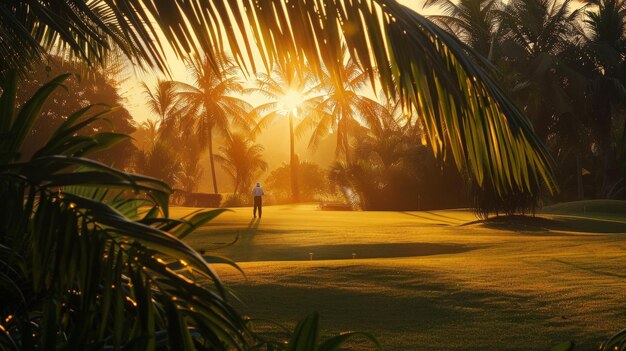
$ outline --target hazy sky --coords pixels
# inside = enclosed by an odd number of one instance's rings
[[[145,105],[146,97],[141,83],[145,82],[149,87],[154,87],[159,78],[163,79],[167,77],[155,72],[148,72],[134,71],[129,67],[120,79],[121,83],[120,92],[125,99],[125,106],[138,124],[148,119],[157,119]],[[270,171],[284,163],[289,163],[289,136],[288,123],[284,121],[278,121],[257,137],[256,142],[261,144],[265,147],[264,158],[268,163]],[[334,158],[334,152],[335,144],[333,138],[324,142],[315,150],[308,149],[308,134],[296,142],[296,152],[301,160],[313,162],[325,168]],[[167,57],[173,80],[183,81],[189,83],[194,83],[184,63],[176,57],[172,50],[168,50]],[[200,185],[199,191],[208,192],[210,189],[208,177],[208,160],[205,154],[201,164],[205,165],[204,175]],[[422,10],[423,1],[407,0],[399,0],[399,2],[423,14],[434,12]],[[222,189],[228,192],[229,183],[224,175],[218,172],[218,181],[221,185]],[[255,106],[264,102],[263,97],[251,95],[245,97]],[[375,97],[369,88],[363,93],[369,97]],[[268,173],[258,179],[263,182]],[[254,77],[250,77],[249,82],[253,83]]]
[[[154,72],[134,72],[129,68],[123,78],[123,82],[121,86],[121,94],[126,100],[125,107],[128,109],[135,120],[140,123],[150,118],[155,118],[146,107],[145,102],[145,95],[141,83],[142,81],[152,88],[159,78],[164,78],[164,76]],[[168,61],[172,74],[173,79],[189,83],[193,82],[183,62],[177,58],[171,50],[168,50]],[[409,0],[399,0],[398,2],[413,9],[422,14],[426,14],[433,11],[424,11],[422,8],[423,1]],[[250,96],[251,102],[254,106],[263,101],[260,97]]]

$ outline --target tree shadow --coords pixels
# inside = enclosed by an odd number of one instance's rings
[[[318,311],[324,318],[323,327],[332,332],[352,329],[371,332],[379,338],[385,348],[389,350],[516,350],[543,349],[570,338],[575,339],[585,347],[593,345],[605,337],[602,331],[586,329],[584,321],[572,321],[560,304],[546,306],[540,293],[528,295],[462,287],[439,276],[421,271],[400,271],[393,269],[378,269],[364,265],[312,267],[294,276],[276,276],[274,282],[258,284],[250,282],[231,285],[243,301],[249,302],[250,306],[238,306],[247,313],[281,323],[287,323],[297,320],[311,311]],[[357,344],[354,349],[369,349],[367,344]],[[280,303],[275,299],[280,295]],[[389,295],[390,287],[394,293]]]
[[[433,222],[435,222],[431,225],[436,226],[456,225],[460,223],[462,222],[457,220],[453,222],[449,220],[442,220],[442,219],[427,217],[429,216],[420,215],[414,212],[399,211],[397,212],[406,215],[415,217],[429,221]],[[435,215],[435,214],[428,211],[423,212],[428,213],[432,215]],[[437,215],[437,216],[444,217],[445,219],[446,216]],[[443,222],[445,223],[440,223]]]
[[[468,222],[460,226],[480,225],[489,228],[501,230],[507,230],[529,234],[549,236],[557,236],[572,235],[585,233],[596,234],[615,234],[626,233],[626,222],[612,220],[570,216],[556,216],[549,218],[538,216],[533,217],[529,216],[514,215],[512,216],[500,216],[487,219]]]

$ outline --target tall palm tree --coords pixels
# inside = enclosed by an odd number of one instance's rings
[[[52,49],[61,50],[92,64],[102,62],[105,55],[112,47],[117,47],[136,64],[166,70],[165,54],[159,38],[164,38],[181,57],[187,52],[204,53],[213,67],[218,67],[217,53],[228,48],[240,66],[255,71],[261,63],[267,67],[277,60],[287,61],[300,56],[319,76],[325,66],[331,77],[340,77],[345,70],[341,46],[344,42],[352,59],[361,64],[371,80],[377,80],[388,95],[396,89],[403,101],[415,107],[424,123],[435,154],[450,154],[459,168],[465,168],[479,186],[496,189],[501,194],[523,191],[535,191],[545,183],[551,191],[556,190],[550,157],[523,114],[484,70],[477,66],[457,39],[422,16],[392,0],[357,0],[348,2],[333,0],[294,1],[285,6],[283,0],[174,0],[170,2],[147,0],[113,2],[100,0],[87,3],[83,0],[36,1],[13,0],[0,2],[0,32],[5,40],[0,41],[0,65],[3,69],[21,66],[25,60],[39,59]],[[251,43],[257,44],[261,58],[256,57]],[[158,18],[160,22],[155,27],[151,18]]]
[[[462,0],[458,1],[444,0],[429,0],[424,3],[424,7],[439,6],[442,10],[444,14],[436,15],[431,15],[427,17],[457,36],[484,57],[491,61],[498,42],[498,17],[497,12],[500,1],[496,0]]]
[[[254,122],[249,113],[253,107],[240,96],[244,92],[244,88],[238,76],[238,69],[225,54],[219,54],[217,59],[217,68],[213,66],[210,59],[196,57],[189,61],[189,66],[195,81],[194,85],[181,82],[176,83],[179,96],[182,102],[188,105],[196,114],[195,130],[202,144],[208,147],[214,193],[218,193],[217,179],[215,170],[213,144],[214,130],[218,131],[228,138],[231,133],[231,128],[236,127],[249,131]]]
[[[269,101],[258,106],[253,110],[253,114],[258,120],[254,133],[258,132],[271,124],[278,118],[287,118],[289,123],[291,199],[294,203],[299,201],[298,171],[299,161],[295,150],[294,119],[305,114],[311,114],[316,113],[315,102],[318,98],[319,87],[314,76],[310,70],[298,71],[294,65],[286,64],[277,64],[270,74],[262,73],[258,75],[256,91],[260,93]]]
[[[179,137],[176,135],[180,133],[177,129],[182,122],[181,119],[188,115],[176,91],[176,84],[172,81],[159,79],[156,84],[153,91],[144,81],[142,84],[148,109],[158,117],[158,136],[162,138],[167,139],[172,142]]]
[[[592,75],[589,91],[590,106],[593,111],[591,123],[595,140],[603,156],[602,165],[602,183],[600,187],[600,195],[604,197],[608,195],[610,189],[617,180],[616,143],[617,137],[623,139],[626,134],[618,136],[613,135],[613,131],[622,129],[615,124],[614,115],[619,105],[626,103],[626,0],[595,0],[589,2],[592,6],[585,14],[585,23],[588,34],[583,32],[585,46],[595,62],[595,69]]]
[[[263,159],[262,153],[264,149],[262,145],[256,144],[248,138],[240,134],[234,133],[227,140],[225,145],[219,147],[219,152],[215,157],[221,164],[223,168],[232,179],[234,187],[234,194],[237,195],[242,191],[250,189],[254,178],[262,171],[267,171],[267,164]]]
[[[574,24],[580,14],[580,10],[572,10],[572,0],[512,0],[501,12],[501,29],[504,39],[510,44],[506,54],[507,60],[515,65],[515,72],[510,89],[533,123],[537,134],[545,142],[555,131],[555,127],[564,116],[576,116],[573,106],[573,98],[567,94],[567,84],[585,80],[581,74],[572,68],[564,57],[572,44],[570,44],[576,29]]]
[[[366,120],[375,118],[381,111],[381,107],[377,102],[360,94],[360,90],[365,87],[368,81],[368,76],[354,61],[349,60],[344,69],[345,74],[340,77],[332,77],[328,75],[322,78],[322,88],[325,94],[316,105],[316,110],[322,112],[307,115],[299,126],[300,132],[308,128],[313,129],[309,144],[314,147],[332,130],[336,135],[337,140],[336,149],[336,156],[343,155],[347,163],[351,162],[350,138],[353,131],[359,127],[358,119]]]

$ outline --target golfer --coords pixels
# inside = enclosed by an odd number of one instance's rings
[[[256,219],[257,207],[258,209],[259,218],[263,217],[262,216],[262,196],[264,195],[264,191],[259,182],[258,184],[257,182],[256,187],[253,188],[252,193],[254,200],[254,204],[253,215]]]

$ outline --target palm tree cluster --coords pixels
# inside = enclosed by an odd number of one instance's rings
[[[626,88],[626,2],[622,0],[595,0],[578,3],[567,0],[515,0],[506,2],[497,0],[464,0],[460,1],[434,0],[426,4],[442,6],[444,15],[432,16],[433,20],[463,40],[476,55],[476,62],[490,69],[494,78],[502,84],[530,119],[537,135],[549,148],[557,164],[559,181],[562,190],[559,199],[563,200],[595,197],[612,198],[624,198],[626,194],[625,114]]]
[[[253,122],[251,112],[252,108],[242,95],[244,88],[238,74],[239,70],[227,55],[220,54],[219,69],[214,69],[206,58],[194,57],[188,61],[188,66],[195,82],[191,84],[177,81],[159,80],[153,90],[144,83],[148,106],[157,119],[145,120],[140,129],[140,142],[145,150],[140,150],[135,159],[135,166],[139,171],[178,186],[187,193],[196,192],[202,176],[203,169],[200,163],[200,156],[208,148],[209,163],[213,190],[218,195],[218,188],[215,161],[219,162],[233,182],[235,195],[247,189],[258,172],[266,169],[266,164],[262,159],[262,146],[253,143],[251,136]],[[214,150],[216,131],[225,141],[216,154]]]

